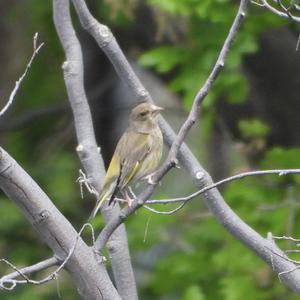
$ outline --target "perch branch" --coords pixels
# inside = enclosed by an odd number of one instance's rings
[[[277,273],[291,269],[294,265],[278,257],[271,259],[270,252],[265,249],[269,242],[262,237],[238,217],[225,202],[217,189],[213,189],[204,193],[203,197],[205,202],[215,217],[231,234],[250,248],[260,257],[270,265],[275,265],[274,269]],[[109,30],[106,26],[98,23],[96,19],[92,17],[83,0],[73,0],[78,15],[82,25],[95,39],[98,44],[108,56],[120,77],[127,85],[137,101],[151,101],[151,97],[134,73],[116,41]],[[200,189],[213,183],[211,178],[196,159],[187,146],[183,143],[179,149],[178,160],[187,172],[192,178],[195,186]],[[133,210],[125,208],[118,217],[111,220],[105,227],[97,239],[96,244],[97,248],[102,248],[111,234],[125,219],[129,215],[154,191],[148,187],[143,193],[144,197],[139,197],[139,201],[133,202]],[[283,280],[290,288],[300,294],[300,273],[298,270],[294,272],[283,276]],[[176,138],[176,135],[167,123],[161,117],[160,124],[164,134],[164,140],[170,147]],[[240,5],[240,9],[244,15],[243,11],[249,1],[241,1]]]
[[[195,97],[192,108],[186,120],[180,129],[178,134],[172,142],[171,147],[166,160],[153,177],[154,181],[154,185],[149,185],[145,190],[138,198],[132,206],[124,209],[118,218],[114,218],[103,230],[96,241],[96,246],[101,249],[106,243],[109,237],[116,228],[130,215],[137,209],[142,206],[153,192],[158,183],[171,168],[177,164],[177,156],[184,139],[196,121],[199,113],[201,103],[209,91],[217,77],[223,67],[230,48],[245,16],[245,11],[248,1],[242,0],[239,9],[230,29],[227,37],[220,52],[219,56],[208,78]],[[110,31],[110,36],[109,43],[104,44],[104,41],[98,41],[98,45],[106,45],[103,49],[108,56],[113,60],[117,51],[121,52],[118,56],[119,60],[113,61],[113,65],[118,65],[117,72],[119,71],[119,76],[126,81],[129,87],[133,87],[140,83],[137,78],[136,84],[131,84],[132,79],[125,77],[125,71],[123,71],[120,59],[121,56],[123,62],[123,54],[120,48],[114,44],[116,43]],[[85,5],[86,10],[82,9],[82,11],[86,13],[79,17],[83,25],[87,30],[91,30],[91,34],[96,36],[98,39],[102,38],[99,32],[102,25],[98,23],[99,29],[98,31],[96,29],[96,24],[94,19],[88,23],[86,18],[91,18],[86,11],[87,9]],[[161,119],[161,126],[164,130],[165,136],[173,133],[167,126],[166,122]],[[86,4],[81,0],[73,0],[74,3],[81,7]],[[133,72],[129,65],[126,68],[127,73]]]
[[[93,126],[89,105],[85,94],[83,76],[83,63],[81,47],[74,30],[71,19],[68,0],[53,0],[55,26],[66,55],[66,60],[63,65],[64,73],[64,77],[70,103],[72,108],[78,143],[77,150],[80,160],[91,186],[100,194],[101,190],[101,182],[103,181],[105,170],[102,158],[98,151]],[[128,247],[125,225],[123,225],[111,236],[107,246],[112,264],[113,273],[118,291],[122,299],[127,300],[133,300],[138,298],[135,280]],[[101,210],[106,222],[108,222],[119,214],[120,210],[118,205]]]

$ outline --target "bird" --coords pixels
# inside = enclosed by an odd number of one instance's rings
[[[129,185],[143,179],[148,179],[148,182],[151,183],[151,176],[155,170],[159,163],[162,155],[163,147],[163,138],[162,133],[156,121],[156,116],[164,109],[149,102],[143,102],[132,109],[129,119],[128,126],[118,142],[107,171],[102,187],[102,191],[90,216],[89,220],[93,219],[106,200],[109,201],[109,205],[113,202],[115,195],[119,190],[125,197],[130,207],[132,199],[128,195],[128,191]]]

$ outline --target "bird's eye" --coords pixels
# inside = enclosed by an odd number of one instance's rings
[[[143,111],[145,112],[141,112],[140,115],[142,117],[146,116],[149,112],[150,111]]]

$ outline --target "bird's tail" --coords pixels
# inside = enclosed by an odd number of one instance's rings
[[[105,201],[109,195],[110,193],[110,191],[108,191],[101,197],[100,197],[95,206],[88,220],[91,221],[96,215],[99,210],[102,206]]]

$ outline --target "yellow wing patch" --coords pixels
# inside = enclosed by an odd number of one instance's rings
[[[137,161],[135,165],[132,169],[130,173],[125,179],[122,185],[122,189],[127,186],[130,181],[132,180],[139,170],[140,168],[140,161]]]

